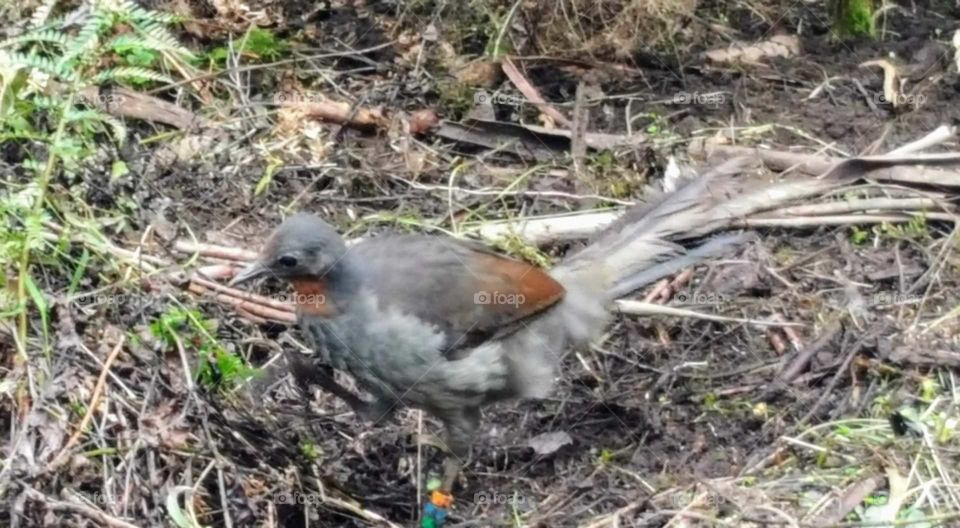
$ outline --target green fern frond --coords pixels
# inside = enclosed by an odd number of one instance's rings
[[[148,10],[129,0],[125,0],[122,4],[122,10],[129,13],[130,17],[137,21],[146,22],[148,21],[163,24],[172,24],[180,21],[184,18],[175,14]]]
[[[69,45],[65,50],[63,55],[58,62],[63,66],[77,58],[82,57],[91,57],[96,54],[90,53],[97,48],[101,34],[104,28],[109,27],[109,23],[106,12],[94,11],[89,16],[75,38],[71,40]]]
[[[68,123],[72,123],[88,121],[100,121],[103,114],[99,111],[94,109],[70,109],[64,112],[64,118]]]
[[[104,115],[102,121],[110,127],[114,138],[121,147],[125,144],[127,137],[127,129],[122,121],[111,115]]]
[[[48,74],[60,80],[68,82],[73,82],[77,80],[77,76],[75,72],[61,64],[55,63],[52,59],[35,55],[27,55],[17,52],[9,53],[8,61],[11,65],[38,70]]]
[[[48,18],[43,24],[44,25],[35,28],[31,28],[32,31],[37,31],[52,30],[66,33],[67,25],[67,17],[60,15],[56,15]]]
[[[116,50],[127,48],[139,48],[154,51],[161,52],[169,49],[169,47],[157,41],[145,39],[139,36],[127,33],[115,36],[106,43],[106,47]]]
[[[61,31],[51,30],[40,30],[31,32],[13,37],[0,42],[0,48],[23,45],[29,43],[42,42],[53,43],[63,47],[67,46],[68,40],[68,36]]]
[[[110,128],[112,136],[121,144],[125,143],[127,136],[127,130],[124,124],[113,116],[94,109],[88,109],[80,110],[72,109],[64,113],[64,119],[69,123],[100,123],[105,125]]]
[[[100,72],[92,78],[93,84],[101,84],[108,81],[124,80],[124,79],[136,82],[151,81],[149,80],[165,83],[172,83],[174,82],[170,77],[146,68],[129,66],[108,69]]]
[[[166,51],[174,52],[179,55],[186,58],[193,58],[193,53],[181,45],[174,35],[167,30],[161,23],[150,21],[142,25],[138,25],[137,29],[146,41],[152,42],[156,45],[164,46]]]
[[[33,106],[42,110],[48,110],[55,109],[59,111],[64,105],[64,100],[59,97],[53,97],[40,94],[33,95],[32,102]]]

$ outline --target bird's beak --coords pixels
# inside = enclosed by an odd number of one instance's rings
[[[269,271],[268,267],[259,260],[256,260],[241,270],[232,278],[228,284],[231,287],[264,275],[268,273]]]

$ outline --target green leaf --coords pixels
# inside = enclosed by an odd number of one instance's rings
[[[26,288],[33,302],[39,311],[41,318],[45,347],[49,341],[49,307],[43,294],[39,287],[35,283],[31,275],[26,274]]]
[[[115,160],[112,164],[111,168],[111,172],[110,181],[112,182],[121,177],[129,173],[129,170],[125,162],[121,160]]]
[[[192,488],[188,486],[178,486],[170,490],[166,498],[165,503],[167,513],[173,523],[179,528],[200,528],[201,526],[192,515],[188,516],[179,506],[179,496],[184,493],[185,501],[191,501]]]
[[[28,43],[43,42],[57,44],[61,46],[66,46],[68,39],[67,34],[61,31],[47,30],[40,30],[38,31],[16,36],[0,42],[0,48],[17,46]]]
[[[126,80],[136,83],[143,83],[149,81],[154,81],[171,84],[174,82],[170,77],[146,68],[130,66],[109,69],[102,71],[92,78],[95,84],[102,84],[109,81]]]
[[[46,73],[62,81],[71,82],[75,82],[77,79],[76,73],[63,64],[56,63],[49,58],[35,55],[25,55],[21,53],[10,53],[6,58],[5,63],[11,66],[33,69]],[[1,62],[0,66],[5,66]]]
[[[70,283],[67,290],[67,295],[73,295],[75,292],[86,270],[87,265],[90,259],[90,255],[87,249],[84,248],[73,274],[72,274]]]
[[[279,39],[270,31],[253,26],[244,39],[242,52],[251,53],[262,59],[271,60],[278,58],[289,49],[289,44]]]
[[[258,196],[267,189],[272,181],[272,179],[278,168],[282,167],[282,162],[278,160],[274,159],[267,165],[265,172],[256,185],[254,191],[254,196]]]

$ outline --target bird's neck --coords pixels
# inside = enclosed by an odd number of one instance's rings
[[[298,311],[302,313],[325,318],[333,317],[347,309],[360,285],[360,281],[347,260],[342,258],[332,269],[321,275],[305,276],[290,279],[295,292],[294,301]]]

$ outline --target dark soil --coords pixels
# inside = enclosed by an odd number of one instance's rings
[[[805,383],[785,384],[776,379],[783,359],[763,331],[753,326],[662,318],[653,321],[619,317],[596,349],[569,353],[552,398],[489,408],[459,489],[453,520],[475,526],[510,525],[514,516],[534,511],[524,522],[545,526],[573,526],[629,506],[634,526],[658,526],[670,518],[656,512],[683,508],[672,495],[657,494],[711,478],[737,475],[770,454],[775,439],[791,432],[821,394],[859,330],[842,330],[815,360]],[[884,40],[838,42],[823,24],[824,15],[795,2],[772,27],[739,10],[727,13],[736,38],[756,40],[803,27],[801,55],[756,67],[716,66],[701,59],[700,51],[726,44],[726,37],[694,24],[699,45],[672,54],[653,48],[636,55],[636,74],[595,72],[605,97],[590,109],[590,130],[623,133],[629,93],[634,130],[653,134],[658,143],[640,151],[616,152],[630,171],[610,170],[605,177],[617,179],[625,172],[658,175],[670,150],[683,156],[686,138],[731,134],[737,143],[803,147],[858,155],[879,141],[878,152],[917,138],[941,124],[960,122],[960,84],[945,41],[958,27],[958,8],[950,2],[892,15]],[[134,243],[144,227],[162,217],[179,235],[251,247],[290,210],[316,211],[355,236],[410,228],[396,220],[356,221],[376,213],[389,218],[436,219],[443,228],[449,212],[447,192],[415,189],[402,180],[446,186],[453,156],[437,155],[422,173],[413,174],[390,137],[330,127],[332,147],[319,163],[303,148],[276,173],[264,194],[252,198],[252,189],[267,171],[256,142],[270,139],[270,119],[256,110],[240,110],[219,138],[188,161],[163,162],[156,143],[125,155],[135,177],[107,184],[93,172],[86,180],[89,202],[109,210],[127,199],[138,203],[129,228],[116,235]],[[186,395],[177,354],[144,352],[147,359],[127,357],[116,367],[141,396],[152,385],[151,406],[172,405],[202,446],[201,415],[223,458],[234,526],[265,526],[268,508],[279,526],[304,526],[303,507],[269,500],[285,489],[315,490],[321,481],[328,494],[350,496],[366,508],[403,525],[414,525],[417,514],[415,412],[410,410],[391,423],[367,426],[331,397],[317,395],[307,407],[278,362],[238,394],[203,393],[198,401]],[[695,308],[736,317],[765,318],[776,312],[788,320],[812,322],[846,302],[844,288],[829,278],[840,269],[848,280],[877,284],[864,277],[890,263],[891,245],[874,248],[852,245],[847,229],[825,227],[804,232],[771,232],[729,261],[698,267],[687,292],[727,285],[724,302]],[[434,84],[397,65],[391,54],[372,58],[380,67],[338,80],[362,103],[409,109],[440,104]],[[295,329],[250,324],[216,303],[176,293],[219,323],[216,336],[260,365],[299,335]],[[936,58],[905,86],[918,105],[895,109],[877,99],[882,90],[882,71],[858,67],[863,62],[893,55],[905,65],[921,64],[931,48]],[[554,59],[525,63],[525,73],[549,101],[571,102],[583,70]],[[389,34],[366,35],[372,21],[329,12],[314,19],[323,48],[338,40],[359,48],[381,43]],[[107,323],[143,328],[167,307],[149,290],[134,309],[98,313],[79,328],[95,340]],[[200,446],[197,460],[153,445],[156,466],[147,480],[158,487],[178,481],[188,466],[195,474],[203,470],[212,454]],[[583,205],[562,198],[506,197],[483,212],[490,218],[570,210]],[[864,399],[850,398],[850,387],[836,387],[830,404],[813,416],[814,422],[861,411]],[[363,523],[340,509],[325,505],[311,510],[310,526],[359,526]],[[548,456],[538,457],[526,443],[538,434],[567,431],[573,442]],[[212,477],[201,490],[205,524],[221,525],[219,490]],[[503,186],[496,175],[472,170],[461,183],[465,187]],[[542,174],[530,178],[520,190],[573,189]],[[707,94],[722,93],[721,104],[676,104],[676,94]],[[162,498],[153,490],[140,490],[140,499],[156,504],[158,514],[144,524],[161,523]],[[930,263],[921,252],[905,252],[899,258],[924,270]],[[34,487],[54,489],[67,484],[53,475],[34,479]],[[76,490],[97,489],[97,471],[89,467]],[[456,204],[455,214],[489,202],[479,195]],[[521,160],[504,156],[489,158],[492,167],[520,167]],[[250,83],[255,91],[260,78],[280,79],[280,72],[256,72]],[[346,71],[368,61],[340,61],[326,66]],[[439,460],[435,449],[426,446],[423,453],[429,469]],[[302,453],[305,443],[317,445],[316,464]],[[865,355],[879,355],[877,338],[868,338]],[[872,316],[879,327],[890,330],[881,310]],[[425,416],[424,431],[439,432],[438,425]],[[423,137],[442,153],[451,145]],[[808,94],[829,78],[829,84],[812,100]],[[566,247],[546,249],[560,259]],[[815,252],[839,244],[845,251]],[[769,132],[757,132],[762,125],[779,125]],[[554,167],[570,162],[558,156]]]

